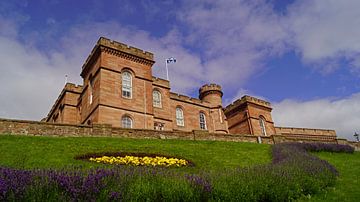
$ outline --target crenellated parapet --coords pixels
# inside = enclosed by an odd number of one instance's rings
[[[152,77],[153,85],[158,86],[165,88],[170,89],[170,82],[167,80],[160,78],[152,76],[154,77]]]
[[[64,107],[61,105],[68,104],[64,98],[66,93],[71,93],[80,95],[83,89],[83,86],[81,85],[76,85],[72,83],[66,83],[63,89],[53,105],[45,120],[47,121],[51,120],[50,119],[55,113],[58,109]]]
[[[203,101],[207,102],[215,106],[221,106],[222,104],[222,98],[223,94],[221,86],[216,84],[205,84],[207,85],[203,85],[199,90],[199,99]]]
[[[81,75],[83,76],[86,71],[87,67],[94,63],[94,62],[99,56],[101,52],[105,52],[132,61],[148,65],[152,65],[155,63],[154,58],[154,54],[150,52],[137,48],[112,40],[108,39],[104,37],[100,37],[95,46],[87,58],[82,67],[82,70]]]
[[[100,38],[97,43],[97,45],[100,45],[108,47],[113,49],[119,51],[133,55],[137,57],[142,58],[149,60],[154,60],[154,56],[153,53],[134,47],[128,45],[123,43],[108,39],[104,37],[100,37]]]
[[[225,112],[226,113],[227,113],[236,109],[240,106],[246,103],[251,103],[265,107],[271,109],[271,105],[270,102],[265,101],[251,96],[246,95],[242,97],[242,98],[235,101],[227,106],[226,105]]]
[[[206,84],[202,86],[199,90],[199,99],[201,99],[201,100],[206,96],[210,94],[218,94],[221,98],[222,96],[223,95],[221,86],[216,84]]]
[[[198,105],[205,106],[207,107],[208,105],[208,103],[204,103],[202,100],[195,98],[190,97],[185,95],[178,94],[176,93],[170,92],[170,98],[176,100],[184,102]]]
[[[82,85],[78,85],[71,83],[66,83],[65,87],[64,88],[65,91],[68,91],[77,93],[81,93],[83,88],[83,87]]]

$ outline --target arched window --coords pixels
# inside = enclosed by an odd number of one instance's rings
[[[133,124],[133,122],[131,118],[132,117],[130,117],[126,115],[122,117],[122,127],[125,128],[132,128]]]
[[[162,107],[161,98],[161,94],[158,90],[154,90],[153,93],[153,106],[156,107],[160,107],[160,108]]]
[[[94,80],[91,74],[89,77],[89,104],[92,104],[93,100],[93,94],[94,84]]]
[[[204,113],[202,112],[200,112],[199,115],[200,129],[205,130],[207,129],[206,122],[206,118]]]
[[[262,116],[259,117],[259,122],[261,130],[261,134],[265,136],[267,135],[266,131],[265,118]]]
[[[176,122],[178,126],[184,126],[184,119],[183,110],[179,107],[177,107],[176,110]]]
[[[126,98],[132,98],[132,76],[130,72],[126,71],[125,70],[122,74],[122,96]]]

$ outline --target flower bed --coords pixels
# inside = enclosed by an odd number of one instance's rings
[[[303,196],[309,196],[317,193],[325,188],[334,184],[338,173],[334,167],[326,161],[320,159],[310,154],[309,151],[323,151],[352,153],[354,149],[349,146],[330,144],[312,144],[287,143],[274,145],[272,150],[273,156],[273,163],[266,165],[258,165],[253,167],[223,170],[217,172],[187,175],[171,169],[152,167],[141,167],[115,166],[110,169],[101,168],[90,170],[76,169],[59,171],[49,170],[20,170],[0,167],[0,201],[289,201],[297,199]]]
[[[145,157],[131,156],[127,156],[123,157],[119,156],[115,157],[116,156],[103,156],[101,157],[97,157],[93,158],[93,157],[89,158],[89,160],[94,162],[101,163],[110,164],[125,165],[129,165],[140,166],[138,165],[145,166],[167,166],[165,167],[174,166],[179,167],[183,166],[187,166],[189,164],[187,160],[175,158],[160,157],[158,156],[154,157],[150,157],[146,156]]]

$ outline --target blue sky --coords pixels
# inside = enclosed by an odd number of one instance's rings
[[[184,0],[92,1],[45,0],[33,1],[0,1],[0,82],[0,117],[38,120],[45,116],[64,85],[64,74],[68,75],[71,82],[81,84],[80,71],[82,64],[99,37],[102,36],[153,52],[156,60],[153,70],[155,76],[165,78],[164,59],[172,56],[177,58],[177,63],[170,66],[170,76],[172,91],[197,97],[198,88],[205,83],[217,83],[223,86],[224,92],[223,99],[226,105],[246,94],[256,96],[270,101],[274,106],[273,116],[276,126],[312,127],[336,129],[339,136],[351,139],[355,131],[360,132],[360,11],[360,0],[326,0],[322,1],[308,0],[258,0],[254,1],[236,0],[213,1],[207,0],[192,1]]]

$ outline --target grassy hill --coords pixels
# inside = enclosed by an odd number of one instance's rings
[[[111,167],[86,161],[75,160],[74,156],[90,153],[113,152],[135,152],[169,155],[184,158],[192,161],[195,165],[194,167],[176,168],[169,168],[172,170],[189,173],[214,172],[222,172],[226,169],[234,169],[238,167],[246,167],[269,164],[271,161],[271,145],[247,143],[204,141],[164,140],[148,140],[116,138],[74,137],[61,138],[57,137],[38,137],[16,136],[4,135],[0,137],[0,166],[25,169],[40,168],[57,168],[55,169],[67,168],[71,166],[82,166],[85,168],[91,168],[100,166],[105,167]],[[322,201],[356,201],[360,198],[358,174],[360,169],[360,153],[348,154],[338,153],[323,152],[314,154],[328,161],[336,167],[340,173],[336,185],[314,196],[308,197],[303,197],[299,200]]]

